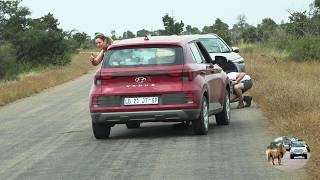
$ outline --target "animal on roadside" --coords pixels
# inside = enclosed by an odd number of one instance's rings
[[[268,146],[268,147],[266,151],[266,159],[267,159],[269,163],[271,159],[274,166],[275,165],[274,160],[277,159],[278,159],[278,164],[281,165],[281,158],[283,158],[283,157],[286,152],[286,150],[283,144],[281,144],[277,147]]]

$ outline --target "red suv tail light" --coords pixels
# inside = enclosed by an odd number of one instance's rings
[[[94,80],[94,84],[97,85],[101,85],[103,79],[104,80],[112,79],[112,74],[110,73],[106,74],[108,73],[103,73],[105,74],[99,74],[95,75]]]
[[[173,77],[183,77],[190,81],[192,81],[194,78],[194,72],[190,69],[184,69],[180,70],[174,70],[169,72],[168,75],[168,76]]]
[[[183,71],[184,77],[185,77],[190,81],[192,81],[194,78],[194,73],[195,75],[194,71],[193,71],[190,69],[184,69]]]
[[[168,74],[168,76],[175,77],[182,77],[183,73],[182,72],[184,71],[180,70],[172,70],[174,71],[170,71]]]
[[[185,73],[188,78],[189,81],[192,81],[194,78],[194,72],[190,70],[187,70]]]
[[[99,107],[99,105],[98,96],[92,96],[91,99],[91,107]]]

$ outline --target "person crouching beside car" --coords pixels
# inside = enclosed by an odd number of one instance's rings
[[[234,99],[238,97],[239,103],[237,107],[238,109],[241,108],[248,107],[251,105],[252,97],[250,96],[243,96],[243,93],[247,91],[251,88],[253,84],[252,80],[250,76],[243,72],[231,72],[227,74],[228,78],[231,80],[231,84],[233,87],[234,93],[235,93],[237,97],[233,98],[231,98],[231,102],[236,100]],[[244,105],[244,100],[246,103],[246,105]]]

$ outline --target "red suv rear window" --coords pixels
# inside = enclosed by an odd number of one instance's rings
[[[108,67],[113,68],[133,67],[154,66],[178,65],[183,64],[183,52],[182,48],[178,47],[140,47],[138,48],[128,48],[122,49],[108,50],[102,66],[106,68]]]

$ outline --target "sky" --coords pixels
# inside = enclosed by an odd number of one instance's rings
[[[161,0],[154,1],[150,0],[116,0],[112,1],[106,0],[37,0],[23,0],[21,5],[28,7],[31,12],[31,18],[37,18],[41,17],[51,12],[60,23],[59,27],[66,31],[74,29],[84,32],[93,37],[95,32],[101,32],[110,35],[112,30],[116,30],[116,35],[119,36],[124,32],[128,30],[135,32],[142,29],[153,30],[164,29],[163,25],[162,18],[167,13],[178,21],[182,20],[185,26],[190,25],[194,27],[198,27],[200,30],[205,26],[214,24],[215,19],[219,18],[224,22],[228,24],[230,28],[237,22],[237,17],[241,14],[245,14],[247,23],[255,26],[261,22],[263,18],[272,18],[278,25],[282,20],[287,23],[289,14],[288,10],[301,12],[309,9],[309,5],[315,0],[191,0],[187,1]]]

